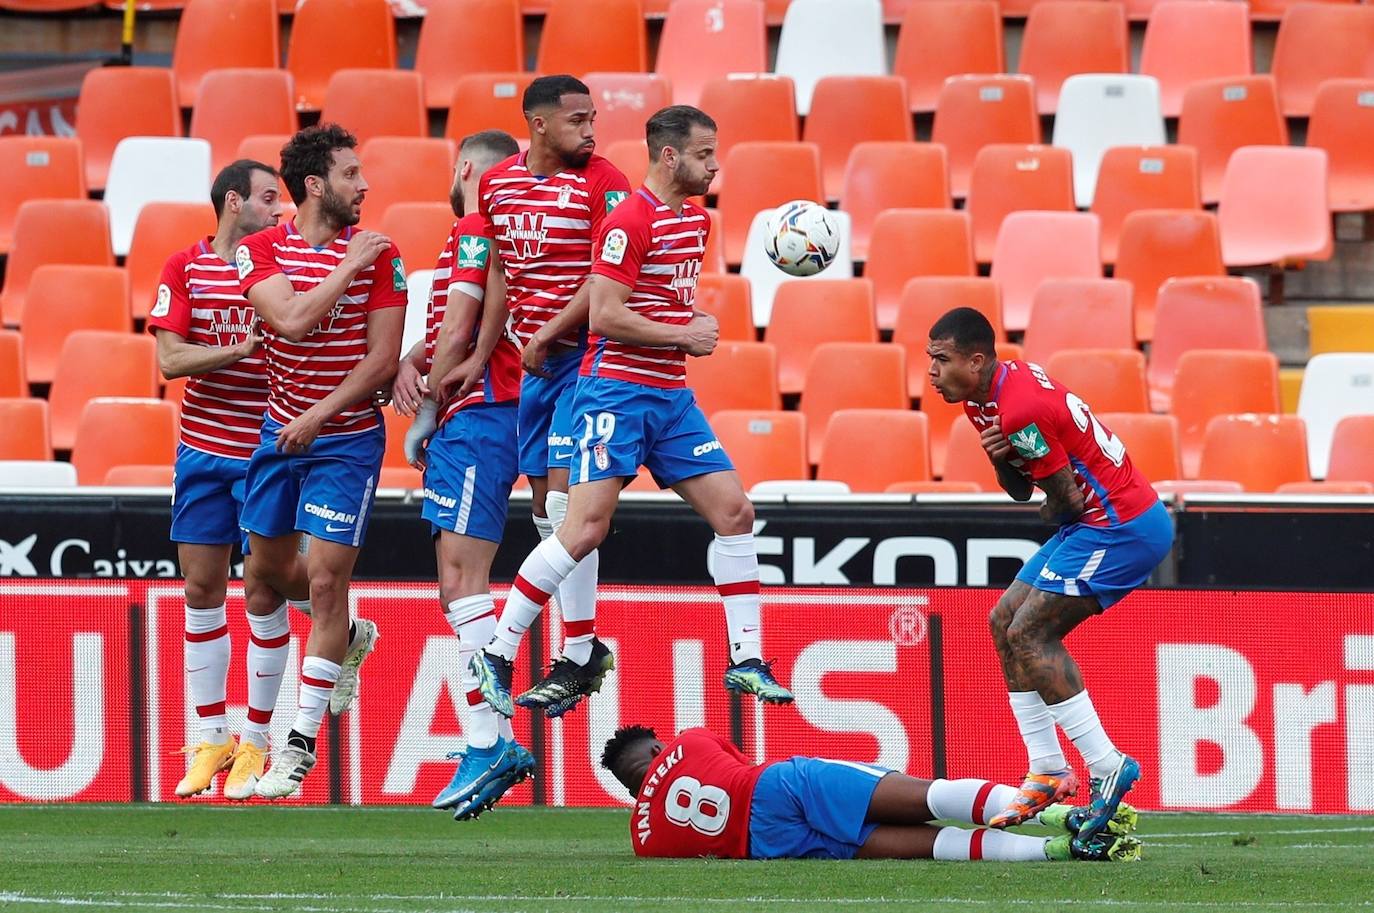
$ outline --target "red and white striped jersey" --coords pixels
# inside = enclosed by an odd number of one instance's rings
[[[633,289],[625,305],[639,315],[660,323],[687,324],[693,318],[695,293],[711,222],[707,210],[686,201],[679,216],[646,188],[641,187],[606,219],[597,243],[597,258],[591,271]],[[675,347],[651,347],[627,344],[602,336],[592,336],[580,371],[583,376],[614,378],[666,389],[685,386],[686,354]]]
[[[300,342],[290,341],[264,322],[264,339],[269,383],[268,416],[285,425],[328,396],[367,355],[367,318],[371,311],[391,307],[405,307],[407,300],[404,263],[394,244],[351,282],[330,313]],[[326,247],[314,248],[300,235],[293,221],[247,236],[236,251],[236,265],[243,295],[259,282],[275,274],[286,274],[296,294],[306,293],[328,277],[346,256],[349,242],[358,229],[348,227]],[[347,407],[323,424],[320,435],[353,433],[373,429],[380,422],[370,399],[363,399]]]
[[[210,237],[172,255],[164,264],[156,299],[147,322],[149,331],[168,330],[190,343],[210,347],[225,347],[241,343],[251,332],[255,312],[241,293],[235,267],[216,254]],[[186,446],[212,455],[247,460],[257,445],[268,396],[265,358],[262,349],[232,365],[188,379],[182,406],[180,440]]]
[[[583,169],[564,168],[552,176],[535,175],[527,169],[524,151],[488,169],[479,183],[479,213],[489,222],[488,235],[496,240],[507,284],[507,304],[514,317],[513,332],[522,346],[550,319],[567,306],[590,272],[593,242],[604,216],[629,195],[629,183],[622,173],[607,160],[594,154]],[[569,335],[558,341],[568,345],[579,345],[578,335]]]
[[[433,285],[429,303],[425,353],[425,373],[429,373],[436,351],[439,332],[445,318],[450,290],[460,283],[472,283],[485,290],[493,243],[486,231],[486,220],[475,212],[455,222],[433,274]],[[440,425],[461,409],[476,403],[497,403],[518,399],[521,367],[519,351],[509,335],[502,335],[489,359],[482,379],[466,397],[446,402],[439,418]],[[480,311],[473,325],[468,351],[475,347],[481,323]],[[430,378],[436,385],[442,378]]]

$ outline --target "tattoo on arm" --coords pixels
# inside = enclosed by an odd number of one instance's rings
[[[1066,466],[1036,484],[1046,493],[1046,500],[1039,510],[1043,519],[1063,525],[1074,522],[1080,517],[1084,509],[1084,498],[1076,482],[1071,468]]]

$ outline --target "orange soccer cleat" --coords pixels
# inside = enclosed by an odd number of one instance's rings
[[[1008,807],[987,822],[990,828],[1004,828],[1025,823],[1046,808],[1076,794],[1078,786],[1076,776],[1071,768],[1050,773],[1028,773],[1014,798]]]

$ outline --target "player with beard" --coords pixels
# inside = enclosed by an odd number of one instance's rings
[[[371,392],[389,384],[396,372],[407,294],[401,254],[386,236],[356,228],[368,186],[355,150],[357,140],[339,125],[327,124],[300,130],[282,149],[282,177],[299,211],[290,223],[246,237],[234,253],[241,289],[265,324],[269,393],[260,442],[250,461],[242,526],[249,534],[251,551],[246,564],[245,589],[249,599],[310,598],[313,619],[300,674],[299,709],[286,745],[274,752],[272,767],[256,786],[256,795],[275,799],[293,794],[315,763],[315,739],[326,708],[341,713],[356,694],[358,668],[378,638],[375,624],[362,618],[350,625],[347,588],[367,526],[383,455],[386,431]],[[304,573],[297,558],[300,533],[311,537]]]
[[[535,758],[515,741],[509,720],[495,713],[481,697],[468,663],[473,654],[490,640],[496,625],[496,611],[490,588],[490,569],[504,532],[511,489],[517,474],[517,405],[520,387],[520,351],[505,330],[508,312],[491,239],[476,204],[479,181],[489,168],[519,151],[515,139],[502,131],[485,131],[463,139],[450,197],[456,220],[436,266],[425,336],[401,362],[392,398],[400,415],[418,414],[404,441],[407,460],[425,471],[422,516],[431,524],[444,614],[461,645],[460,659],[469,712],[464,728],[467,745],[450,783],[433,799],[434,808],[453,809],[456,821],[475,817],[533,771]]]
[[[753,530],[754,512],[738,477],[686,383],[686,357],[710,355],[718,341],[716,318],[694,309],[695,291],[711,223],[708,212],[688,199],[706,193],[718,169],[716,124],[707,114],[690,106],[672,106],[656,112],[645,125],[651,162],[646,182],[608,217],[599,236],[589,287],[591,342],[582,363],[573,409],[578,446],[572,463],[567,518],[557,532],[538,546],[523,562],[508,597],[505,614],[532,615],[605,538],[622,489],[644,464],[661,487],[675,490],[715,530],[713,576],[724,603],[731,657],[724,678],[726,688],[780,704],[794,700],[761,657],[759,568]],[[588,662],[564,654],[545,679],[517,701],[556,717],[599,688],[604,672],[614,665],[609,652],[598,640]],[[508,683],[491,674],[490,649],[474,659],[486,698],[499,712],[512,713]]]

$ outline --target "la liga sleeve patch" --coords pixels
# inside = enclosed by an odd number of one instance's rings
[[[601,260],[614,265],[620,265],[624,258],[628,244],[628,237],[623,229],[614,229],[607,233],[603,242]]]
[[[247,278],[253,269],[253,262],[251,253],[246,245],[240,245],[237,249],[235,255],[235,263],[240,281]]]
[[[166,283],[159,284],[155,304],[149,315],[156,318],[166,317],[169,313],[171,300],[171,289]]]

